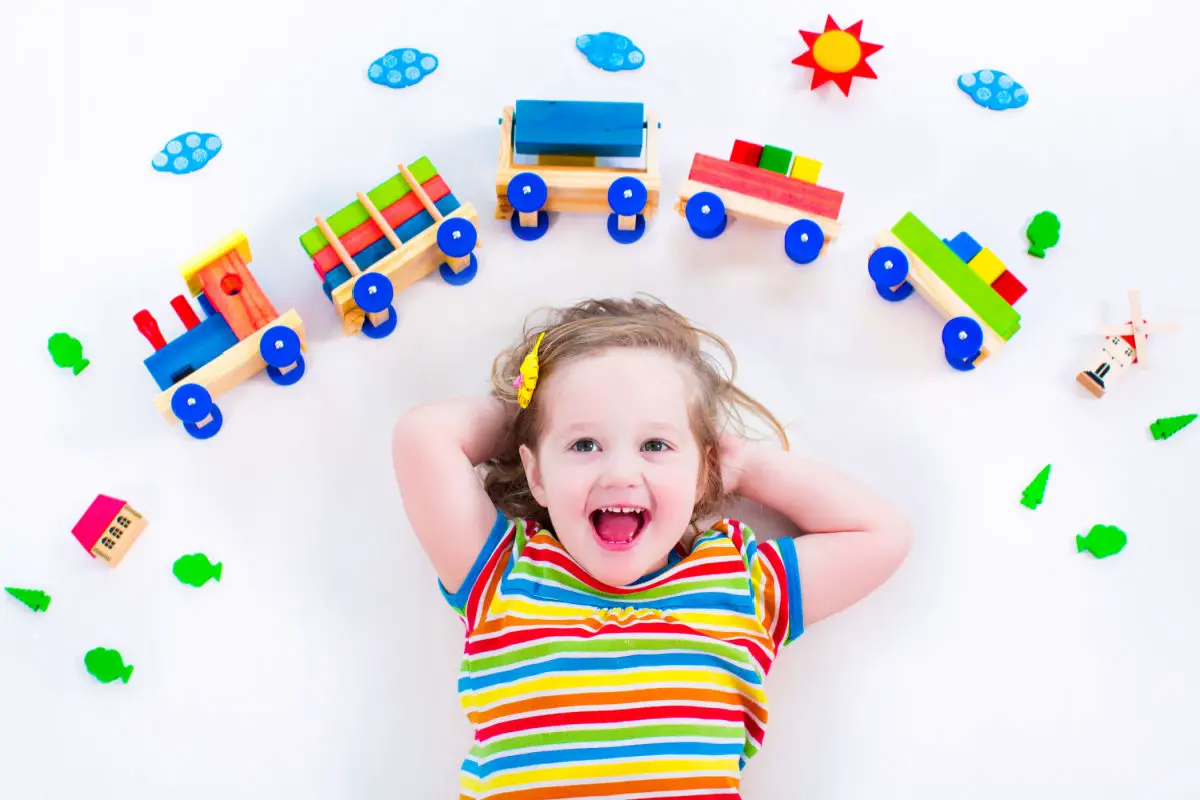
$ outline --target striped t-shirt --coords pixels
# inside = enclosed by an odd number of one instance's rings
[[[461,768],[460,800],[511,800],[737,798],[741,770],[761,745],[768,717],[764,679],[778,651],[802,633],[803,621],[795,546],[791,538],[757,544],[751,529],[726,519],[697,539],[689,551],[677,546],[665,567],[624,588],[609,587],[588,576],[549,531],[499,515],[483,549],[459,592],[442,592],[465,623],[466,641],[458,685],[461,702],[475,731],[475,741]]]

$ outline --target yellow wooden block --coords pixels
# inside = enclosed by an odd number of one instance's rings
[[[582,167],[595,167],[597,159],[595,155],[564,155],[544,154],[537,157],[538,166]]]
[[[244,264],[250,264],[252,257],[246,236],[242,231],[238,230],[219,241],[180,267],[180,272],[194,298],[201,293],[202,287],[197,276],[203,269],[234,249],[238,251]]]
[[[822,162],[802,156],[796,154],[792,162],[790,172],[790,177],[804,181],[809,183],[816,184],[822,166]]]
[[[982,279],[990,285],[1007,269],[1003,262],[987,248],[983,248],[967,265]]]

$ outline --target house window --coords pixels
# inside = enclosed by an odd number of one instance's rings
[[[118,516],[115,522],[123,528],[127,528],[129,526],[130,522],[129,518],[122,516]]]
[[[115,541],[107,537],[103,537],[100,542],[105,548],[112,549],[115,545]]]
[[[114,526],[109,528],[108,533],[115,539],[119,539],[122,534],[121,530]]]

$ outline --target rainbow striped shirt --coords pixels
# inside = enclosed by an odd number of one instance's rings
[[[499,515],[484,547],[458,593],[442,592],[466,625],[466,640],[458,685],[461,702],[475,731],[475,741],[461,768],[460,800],[510,800],[739,798],[740,771],[761,746],[768,717],[763,681],[778,651],[802,633],[803,621],[795,546],[791,538],[757,544],[751,529],[726,519],[697,539],[689,552],[678,546],[664,568],[623,589],[595,582],[570,556],[550,531]]]

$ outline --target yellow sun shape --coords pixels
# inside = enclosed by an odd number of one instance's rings
[[[877,75],[866,62],[867,57],[882,49],[882,45],[863,42],[860,38],[862,20],[844,30],[838,27],[832,16],[828,16],[824,31],[820,33],[801,30],[801,35],[810,49],[791,63],[813,68],[813,80],[810,88],[814,89],[831,80],[848,96],[852,80],[856,77],[875,79]]]

